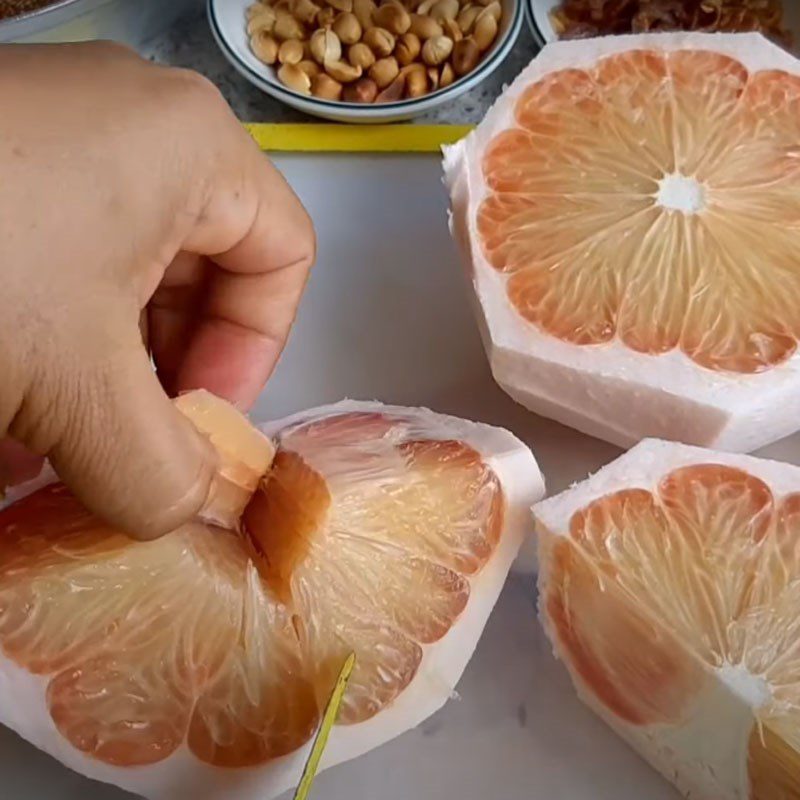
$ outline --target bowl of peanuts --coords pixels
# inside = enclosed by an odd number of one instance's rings
[[[522,0],[208,0],[209,24],[224,55],[244,77],[270,95],[303,112],[335,121],[363,123],[399,121],[417,116],[449,102],[486,78],[504,59],[519,34],[523,18]]]

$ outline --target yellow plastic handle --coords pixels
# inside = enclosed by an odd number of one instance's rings
[[[316,775],[317,770],[332,728],[336,720],[340,705],[355,664],[355,654],[351,653],[345,661],[338,677],[324,714],[316,737],[304,769],[303,774],[294,795],[294,800],[306,800]]]
[[[263,150],[277,152],[351,152],[430,153],[439,152],[442,146],[454,143],[469,133],[474,126],[397,124],[391,125],[352,125],[307,123],[293,124],[271,123],[245,123],[245,127]]]

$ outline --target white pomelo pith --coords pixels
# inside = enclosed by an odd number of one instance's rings
[[[277,445],[275,460],[244,515],[242,535],[198,524],[153,543],[133,543],[104,532],[97,550],[91,537],[66,540],[53,551],[53,567],[41,572],[35,537],[48,534],[25,517],[25,509],[64,511],[63,492],[28,494],[53,478],[48,474],[14,494],[0,522],[21,543],[0,553],[0,721],[75,771],[156,800],[190,797],[200,800],[263,800],[297,784],[334,672],[349,649],[361,656],[323,759],[322,769],[360,755],[419,723],[447,702],[471,656],[521,543],[530,533],[529,506],[544,494],[542,478],[530,451],[508,432],[420,410],[346,401],[265,426],[264,431]],[[218,418],[227,434],[216,440],[213,427],[200,426],[223,452],[221,477],[239,487],[250,485],[249,468],[271,459],[271,451],[226,412]],[[475,490],[473,512],[483,514],[485,486],[497,487],[489,499],[502,522],[496,542],[485,552],[478,518],[461,518]],[[263,526],[268,520],[301,537],[300,550],[284,553]],[[225,489],[204,519],[224,519],[241,499]],[[81,602],[86,602],[83,619],[97,619],[117,651],[110,655],[81,621]],[[142,564],[146,578],[133,605],[127,604],[125,574],[137,575]],[[225,443],[250,449],[243,474]],[[408,675],[394,675],[405,654],[419,650],[420,658],[407,666]],[[322,490],[329,499],[325,515],[314,517],[313,505]],[[121,655],[127,674],[96,664]],[[430,521],[429,538],[416,539],[425,515]],[[120,604],[123,614],[110,617],[96,610]],[[152,730],[157,743],[136,738],[141,727]],[[435,503],[429,509],[406,506],[408,498]],[[41,597],[63,598],[61,606],[36,603]],[[77,525],[95,527],[70,506]],[[73,650],[81,645],[92,651],[84,662]],[[124,633],[140,617],[149,624]],[[419,582],[416,595],[407,588],[409,579]],[[449,552],[442,548],[447,541],[461,544]],[[383,656],[387,674],[376,677]],[[453,572],[450,563],[464,564],[462,573]],[[73,586],[73,596],[62,595],[64,585]],[[32,602],[23,611],[14,599]],[[376,558],[352,562],[366,552]],[[161,668],[175,657],[175,670]],[[237,621],[229,633],[226,616]],[[193,409],[207,411],[205,399]],[[107,593],[109,577],[118,587]]]
[[[624,447],[650,436],[734,451],[750,451],[795,431],[800,413],[799,305],[788,298],[800,297],[798,174],[800,62],[759,35],[674,33],[611,37],[548,44],[499,99],[476,130],[446,151],[444,166],[452,204],[452,230],[462,252],[494,378],[514,399],[537,413]]]
[[[566,664],[582,699],[686,796],[699,800],[776,800],[800,797],[800,515],[800,469],[790,465],[648,439],[584,482],[533,507],[539,541],[540,616],[558,658]]]

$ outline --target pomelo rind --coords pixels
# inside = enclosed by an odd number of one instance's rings
[[[487,193],[481,162],[487,146],[497,134],[514,126],[514,103],[528,86],[550,73],[565,68],[591,67],[606,56],[638,49],[662,50],[703,49],[728,55],[740,61],[748,70],[778,69],[800,76],[800,61],[756,33],[738,34],[667,33],[630,35],[549,43],[509,86],[476,129],[458,143],[444,148],[445,179],[451,195],[451,229],[460,249],[471,287],[478,323],[495,380],[516,401],[538,414],[625,448],[645,438],[656,437],[737,452],[751,451],[796,431],[800,404],[800,350],[781,364],[759,374],[732,374],[701,368],[678,349],[656,356],[637,353],[616,340],[604,345],[577,346],[548,335],[522,319],[506,295],[506,279],[485,259],[476,226],[478,210]]]

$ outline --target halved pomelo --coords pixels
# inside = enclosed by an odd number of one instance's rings
[[[800,467],[648,439],[580,485],[535,506],[540,555],[540,615],[558,656],[567,666],[580,695],[592,708],[685,795],[696,800],[792,800],[800,797]]]
[[[191,797],[260,800],[276,795],[297,781],[325,704],[344,660],[353,651],[356,664],[323,765],[331,765],[369,750],[423,720],[448,699],[470,657],[516,553],[530,527],[528,506],[543,495],[542,479],[531,453],[508,432],[419,410],[349,402],[298,415],[259,432],[229,406],[203,393],[180,398],[179,406],[216,446],[220,457],[219,480],[200,519],[154,542],[133,542],[88,514],[62,485],[43,479],[0,513],[0,720],[73,769],[152,798]]]
[[[454,233],[463,250],[495,379],[511,396],[534,411],[625,447],[649,435],[736,451],[754,449],[800,428],[800,120],[800,62],[757,34],[712,35],[677,33],[562,42],[548,45],[505,92],[475,131],[446,151],[445,168],[452,199]]]

